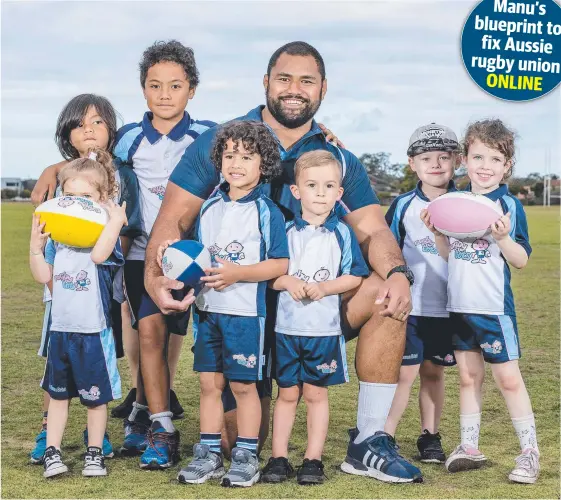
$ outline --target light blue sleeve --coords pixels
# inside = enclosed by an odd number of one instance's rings
[[[272,201],[267,198],[261,198],[258,202],[261,229],[261,233],[265,239],[266,255],[266,259],[274,259],[289,258],[288,243],[286,231],[285,221],[281,211]]]
[[[107,266],[123,266],[125,262],[121,246],[120,239],[118,238],[115,246],[112,253],[108,258],[102,265]]]
[[[49,238],[46,245],[44,253],[45,255],[45,261],[49,264],[54,266],[54,262],[56,253],[56,249],[55,244],[51,238]]]
[[[365,277],[369,275],[369,270],[363,256],[357,239],[351,227],[344,222],[340,221],[335,231],[341,250],[341,258],[340,275],[349,275],[361,277]]]

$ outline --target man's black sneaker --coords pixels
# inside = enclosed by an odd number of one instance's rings
[[[431,434],[426,428],[417,440],[417,445],[420,455],[420,461],[426,463],[443,463],[447,460],[441,444],[441,437],[439,433]]]
[[[184,410],[180,403],[174,390],[170,390],[170,410],[173,414],[172,420],[181,419],[184,417]]]
[[[303,461],[302,465],[298,467],[297,478],[297,482],[301,485],[322,484],[325,476],[324,471],[324,467],[323,463],[319,460],[315,459],[310,460],[305,458]]]
[[[280,483],[290,478],[294,477],[295,473],[294,469],[286,457],[270,457],[268,462],[263,469],[261,475],[261,481],[267,483]]]
[[[117,418],[122,419],[128,417],[132,411],[133,406],[133,402],[136,401],[136,388],[132,388],[129,392],[125,399],[122,403],[111,410],[111,418]]]

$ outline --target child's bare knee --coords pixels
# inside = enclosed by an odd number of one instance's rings
[[[256,387],[255,382],[247,381],[230,381],[230,385],[232,392],[236,398],[241,397],[246,397],[250,395],[256,391]]]

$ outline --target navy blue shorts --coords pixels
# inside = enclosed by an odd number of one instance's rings
[[[450,318],[454,323],[453,346],[455,350],[461,351],[477,349],[481,350],[485,361],[491,363],[503,363],[508,361],[520,359],[521,355],[517,325],[515,316],[505,315],[486,315],[455,313],[450,313]]]
[[[98,406],[122,397],[121,390],[121,382],[117,366],[114,337],[111,329],[106,329],[98,334],[66,333],[51,330],[48,345],[48,352],[44,376],[41,382],[41,387],[48,392],[51,398],[58,400],[64,400],[79,396],[82,404],[88,406]]]
[[[443,366],[454,366],[456,363],[453,352],[452,339],[453,326],[450,318],[445,318],[414,316],[409,316],[406,329],[406,342],[405,351],[402,360],[402,366],[419,365],[425,360],[429,360],[435,364]]]
[[[322,387],[341,384],[349,381],[346,357],[345,340],[343,335],[332,336],[312,337],[288,335],[276,332],[276,378],[278,386],[282,388],[291,387],[300,383],[305,383]]]
[[[132,325],[133,329],[138,329],[138,321],[142,318],[156,314],[161,314],[161,312],[146,291],[144,285],[144,261],[134,260],[127,260],[125,263],[124,275],[125,289],[126,297],[130,306]],[[189,321],[190,310],[186,311],[188,312],[175,315],[164,315],[169,334],[186,335]],[[178,291],[173,291],[174,298],[181,300],[186,292],[182,290]]]
[[[194,325],[195,334],[194,357],[194,370],[198,372],[220,372],[227,378],[231,380],[255,381],[262,380],[265,363],[264,344],[264,318],[233,315],[201,311],[197,310]]]

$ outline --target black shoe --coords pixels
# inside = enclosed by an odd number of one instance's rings
[[[270,457],[268,462],[263,469],[261,475],[261,481],[267,483],[280,483],[290,478],[294,477],[295,473],[294,469],[286,457]]]
[[[181,419],[184,417],[184,410],[180,403],[174,390],[170,390],[170,410],[173,414],[172,420]]]
[[[125,418],[129,416],[132,410],[133,406],[133,402],[136,401],[136,388],[132,388],[129,392],[124,401],[119,405],[111,410],[111,418],[117,418],[121,419]]]
[[[417,446],[420,453],[420,461],[426,463],[445,463],[446,457],[441,444],[441,437],[439,433],[432,434],[427,430],[425,429],[417,441]]]
[[[297,476],[297,481],[300,485],[321,484],[323,483],[325,475],[324,472],[324,467],[323,463],[319,460],[315,459],[310,460],[305,458],[302,464],[298,469]]]

